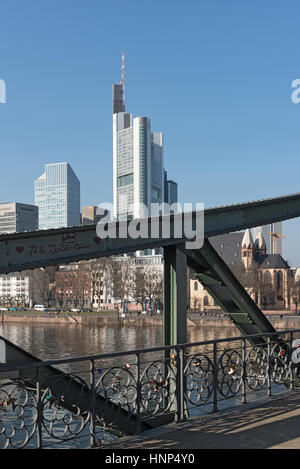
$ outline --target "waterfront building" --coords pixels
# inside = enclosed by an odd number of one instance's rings
[[[55,276],[56,284],[56,300],[57,306],[85,308],[93,307],[99,310],[107,301],[107,267],[102,259],[95,259],[87,262],[83,261],[78,263],[72,263],[68,265],[60,266]]]
[[[90,307],[91,303],[91,272],[89,263],[83,262],[74,263],[64,266],[60,266],[55,276],[56,294],[56,298],[57,306],[71,307],[72,306],[80,308],[86,307]]]
[[[124,301],[130,309],[142,310],[145,302],[141,301],[142,296],[149,303],[150,299],[157,304],[162,303],[164,262],[161,254],[156,255],[152,253],[148,255],[144,254],[140,256],[116,256],[112,258],[112,263],[110,271],[106,277],[106,302],[112,304],[117,304],[121,305]]]
[[[0,276],[0,301],[1,305],[10,307],[13,306],[28,306],[30,302],[31,296],[31,280],[30,276],[28,276],[21,272],[15,272]]]
[[[9,233],[29,231],[34,231],[38,229],[38,207],[34,205],[24,204],[22,203],[13,202],[9,203],[4,203],[0,204],[0,234]]]
[[[60,163],[46,164],[44,173],[34,181],[34,191],[35,203],[39,208],[39,229],[45,229],[56,228],[80,225],[80,182],[70,165],[65,162]]]

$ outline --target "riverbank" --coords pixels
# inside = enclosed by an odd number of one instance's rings
[[[25,322],[30,323],[52,324],[57,323],[74,325],[79,324],[128,325],[139,325],[145,327],[163,325],[163,318],[162,314],[156,315],[144,315],[128,314],[123,317],[115,312],[87,313],[74,314],[66,313],[55,314],[51,313],[28,312],[24,313],[8,312],[2,312],[0,318],[1,323]],[[218,314],[211,316],[204,316],[200,313],[188,313],[187,318],[187,323],[188,327],[200,327],[204,325],[214,327],[227,327],[233,324],[226,315]],[[268,314],[267,317],[275,329],[300,329],[300,316],[279,314]]]

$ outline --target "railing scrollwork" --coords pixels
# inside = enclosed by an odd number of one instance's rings
[[[12,448],[57,447],[61,444],[70,447],[105,446],[106,442],[125,434],[139,432],[149,423],[160,425],[166,415],[176,421],[220,409],[231,398],[232,405],[244,403],[258,391],[270,396],[274,387],[278,386],[285,390],[299,387],[299,365],[296,336],[300,336],[300,331],[293,330],[289,337],[289,331],[261,336],[261,345],[252,345],[249,336],[237,337],[205,342],[148,349],[64,360],[33,363],[22,367],[22,380],[16,372],[17,368],[0,365],[0,449]],[[63,372],[56,366],[62,363],[75,371]]]

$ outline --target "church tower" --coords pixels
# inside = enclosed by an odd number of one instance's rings
[[[245,232],[242,242],[242,261],[244,265],[246,270],[250,268],[254,261],[254,247],[255,247],[252,236],[251,232],[248,228]]]

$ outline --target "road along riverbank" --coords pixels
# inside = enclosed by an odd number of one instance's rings
[[[82,313],[78,315],[69,313],[52,314],[42,313],[21,313],[3,312],[0,316],[1,324],[15,322],[40,323],[54,324],[52,323],[71,324],[75,325],[77,324],[130,325],[140,325],[143,327],[163,325],[163,318],[162,314],[156,315],[144,315],[128,314],[123,317],[119,314],[115,313],[89,313],[91,314]],[[187,314],[187,325],[190,327],[200,327],[203,325],[213,327],[227,327],[233,324],[226,315],[218,314],[213,316],[194,313]],[[300,328],[300,316],[277,314],[268,314],[267,317],[276,329],[295,329]]]

